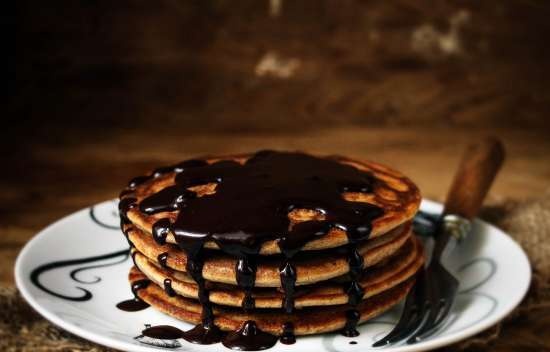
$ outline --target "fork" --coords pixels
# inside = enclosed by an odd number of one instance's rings
[[[441,259],[449,241],[460,242],[471,230],[471,221],[478,212],[485,197],[504,159],[504,149],[502,144],[497,138],[487,138],[477,143],[469,146],[464,153],[447,196],[442,215],[435,221],[434,244],[431,258],[427,267],[418,271],[415,283],[407,296],[402,314],[399,321],[389,334],[375,343],[372,347],[378,347],[406,340],[408,344],[420,342],[435,333],[442,326],[449,314],[459,286],[459,281],[443,266]]]

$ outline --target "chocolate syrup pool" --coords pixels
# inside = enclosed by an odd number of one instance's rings
[[[255,284],[256,262],[262,243],[276,239],[284,259],[280,263],[281,285],[285,295],[282,314],[291,314],[294,309],[294,297],[296,274],[292,261],[294,256],[304,244],[337,228],[346,231],[349,243],[350,281],[345,286],[349,296],[347,318],[344,335],[355,336],[355,328],[360,318],[356,308],[364,294],[357,281],[363,269],[362,257],[357,254],[357,243],[367,239],[371,231],[371,222],[382,215],[382,209],[370,204],[346,201],[343,197],[344,192],[372,192],[376,180],[368,173],[329,158],[320,158],[301,153],[262,151],[253,155],[243,164],[230,160],[223,160],[209,164],[202,160],[188,160],[174,166],[157,169],[149,176],[143,176],[133,179],[121,196],[120,210],[122,223],[129,223],[125,213],[136,206],[143,213],[148,215],[185,208],[185,212],[180,212],[173,223],[167,218],[161,219],[153,225],[153,238],[160,244],[164,244],[168,233],[172,232],[178,245],[187,255],[186,272],[197,282],[199,302],[202,306],[202,322],[195,327],[192,342],[206,344],[222,341],[222,336],[215,324],[211,304],[202,274],[204,259],[202,255],[205,242],[214,241],[222,251],[238,259],[236,267],[237,283],[245,293],[242,305],[243,310],[252,310],[255,305],[251,292]],[[231,334],[233,342],[223,345],[242,350],[251,350],[268,347],[273,339],[266,338],[253,321],[248,321],[240,330]],[[176,172],[175,185],[165,188],[136,204],[135,198],[126,197],[136,186],[169,172]],[[293,209],[310,209],[323,214],[325,220],[315,220],[298,223],[291,228],[288,215]],[[209,183],[216,184],[215,193],[200,197],[188,188]],[[292,323],[284,323],[285,342],[293,341]],[[165,256],[158,260],[165,265]],[[270,342],[257,344],[259,340]]]

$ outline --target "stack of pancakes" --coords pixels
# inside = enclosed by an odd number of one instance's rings
[[[342,157],[314,157],[306,154],[263,151],[255,154],[187,160],[177,165],[157,169],[149,175],[133,179],[120,196],[121,227],[131,246],[135,265],[128,275],[137,299],[173,317],[197,325],[187,336],[190,341],[200,343],[224,342],[242,335],[265,333],[282,338],[281,342],[292,343],[294,336],[339,331],[348,337],[357,335],[356,326],[392,307],[405,297],[413,282],[414,275],[424,262],[422,246],[411,232],[411,222],[420,204],[420,191],[410,180],[398,172],[374,162],[360,162]]]

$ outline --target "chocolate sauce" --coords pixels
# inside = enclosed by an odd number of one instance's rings
[[[180,245],[185,240],[203,244],[207,240],[215,241],[222,250],[233,254],[237,251],[255,255],[262,243],[268,240],[281,240],[280,246],[289,251],[298,250],[307,242],[317,236],[325,234],[334,226],[346,230],[353,241],[365,240],[370,232],[370,222],[382,214],[382,209],[366,203],[350,202],[343,199],[341,192],[352,189],[371,190],[373,182],[372,176],[353,167],[323,158],[317,158],[299,153],[285,153],[265,151],[256,154],[243,165],[235,161],[223,160],[209,165],[189,166],[175,176],[175,184],[156,193],[141,201],[139,208],[145,214],[176,210],[185,207],[185,212],[180,212],[176,220],[170,227]],[[324,213],[326,220],[302,222],[289,230],[288,212],[296,208],[312,209]],[[216,193],[200,198],[187,188],[207,183],[217,183]]]
[[[157,257],[157,260],[161,267],[165,268],[169,267],[167,266],[168,252],[162,252],[164,253],[160,253]]]
[[[348,261],[349,269],[348,274],[351,280],[345,288],[346,293],[348,296],[348,305],[354,309],[346,310],[346,323],[341,333],[345,336],[350,337],[354,337],[359,335],[359,332],[355,329],[360,319],[360,312],[354,308],[361,302],[364,295],[364,290],[358,281],[363,274],[364,264],[364,260],[358,251],[357,243],[358,243],[357,237],[354,237],[348,233],[348,239],[349,243],[347,248],[348,252]],[[368,224],[368,228],[361,229],[361,231],[369,232],[370,234],[371,228]],[[359,237],[363,237],[360,234]]]
[[[223,345],[234,350],[247,351],[254,351],[268,349],[275,345],[277,341],[277,337],[271,334],[265,332],[259,329],[254,321],[248,319],[238,331],[229,333],[222,341]]]
[[[221,338],[221,333],[214,323],[212,307],[202,273],[204,244],[208,241],[214,241],[222,251],[238,259],[235,267],[237,284],[244,290],[243,308],[250,309],[255,306],[251,291],[255,285],[256,259],[263,243],[270,240],[277,240],[281,252],[286,258],[280,265],[281,285],[284,291],[283,309],[288,313],[293,312],[296,277],[296,271],[292,263],[293,256],[308,242],[327,233],[334,227],[346,231],[350,245],[349,256],[350,275],[351,281],[347,288],[350,306],[356,306],[364,295],[357,281],[363,268],[363,259],[356,251],[356,244],[368,238],[372,220],[382,215],[382,209],[371,204],[346,201],[342,196],[342,192],[371,192],[375,183],[372,175],[345,164],[326,158],[318,158],[300,153],[261,151],[252,156],[243,164],[227,159],[210,164],[202,160],[188,160],[174,166],[157,170],[148,177],[153,178],[170,171],[176,172],[175,185],[167,187],[141,201],[138,207],[142,213],[150,215],[162,212],[183,209],[173,223],[168,219],[158,220],[153,227],[153,237],[160,245],[165,244],[167,233],[172,232],[177,244],[187,255],[186,271],[197,283],[199,301],[202,307],[202,323],[186,333],[188,340],[198,343],[210,343]],[[239,331],[231,334],[223,342],[230,348],[249,350],[271,347],[277,341],[275,337],[259,330],[253,321],[247,321]],[[288,215],[293,209],[309,209],[322,213],[325,220],[305,221],[290,227]],[[200,197],[188,188],[215,182],[216,193]],[[353,309],[347,312],[346,334],[352,334],[360,317],[357,310]],[[127,210],[135,206],[135,198],[123,198],[120,203],[121,217],[125,222]],[[138,178],[129,187],[136,187],[139,182],[147,182],[146,178]],[[159,256],[159,263],[167,261]]]
[[[131,254],[132,263],[133,261],[134,266],[138,267],[137,262],[136,264],[136,259],[135,259],[138,253],[139,252],[135,251]]]
[[[143,279],[139,280],[132,282],[131,286],[131,290],[135,297],[136,296],[137,297],[138,296],[138,292],[139,290],[147,288],[151,282],[149,279]]]
[[[357,281],[352,281],[347,284],[346,292],[348,296],[348,304],[351,306],[357,306],[361,301],[364,295],[364,290],[361,286]]]
[[[170,226],[171,226],[170,220],[166,218],[159,220],[153,224],[152,228],[152,232],[153,238],[159,245],[163,245],[166,244],[166,238],[170,230]]]
[[[138,291],[145,288],[152,282],[148,279],[143,279],[132,282],[131,287],[132,293],[134,294],[134,298],[127,300],[121,302],[116,305],[117,308],[129,312],[133,312],[142,310],[148,308],[149,304],[143,301],[138,295]]]
[[[129,228],[124,231],[123,232],[127,241],[128,245],[129,245],[130,249],[135,248],[134,244],[133,243],[129,237],[129,232],[131,229]]]
[[[242,306],[245,311],[249,311],[253,309],[255,306],[255,301],[253,296],[252,298],[251,289],[247,289],[245,292],[245,295],[242,302]]]
[[[283,324],[283,332],[280,338],[280,342],[287,345],[296,343],[296,338],[294,332],[294,327],[293,323],[289,322],[287,322]]]
[[[357,306],[361,301],[364,295],[364,290],[361,286],[358,281],[363,273],[364,264],[364,260],[362,256],[358,252],[356,243],[352,243],[348,245],[348,258],[349,270],[348,274],[351,280],[348,284],[346,291],[348,298],[348,304],[352,306]]]
[[[349,309],[351,310],[346,311],[346,322],[341,334],[347,337],[355,337],[359,335],[359,333],[356,329],[358,323],[360,319],[360,312],[354,309]]]
[[[182,190],[177,186],[170,186],[152,195],[141,201],[140,208],[143,213],[150,214],[167,211],[175,211],[182,207],[185,201],[196,197],[196,193],[186,190]]]
[[[122,198],[119,202],[119,206],[118,204],[120,216],[122,224],[126,224],[130,223],[129,219],[127,217],[127,212],[131,209],[136,207],[136,203],[137,199],[132,197],[128,197],[126,198]]]
[[[187,341],[193,343],[205,345],[217,343],[221,341],[225,335],[216,325],[212,324],[208,326],[203,323],[197,325],[193,328],[185,332],[182,337]]]
[[[294,308],[294,299],[296,276],[296,272],[294,266],[287,260],[284,265],[280,268],[280,272],[281,286],[284,292],[283,304],[283,308],[286,313],[291,313]]]
[[[116,306],[119,309],[128,312],[134,312],[143,310],[149,307],[149,304],[138,298],[131,298],[133,299],[126,300],[118,303]]]
[[[168,278],[165,278],[163,282],[164,290],[167,295],[171,297],[173,297],[177,294],[172,287],[172,280]]]
[[[209,293],[205,286],[205,281],[202,274],[203,262],[201,255],[202,248],[205,242],[201,241],[195,241],[191,239],[184,238],[178,243],[182,249],[186,252],[187,256],[186,271],[194,280],[197,284],[198,288],[198,300],[202,307],[201,319],[201,323],[185,333],[184,339],[190,342],[200,344],[213,344],[221,341],[223,335],[220,329],[215,325],[212,305],[209,299]]]
[[[245,293],[242,303],[242,307],[246,310],[250,310],[254,308],[255,304],[254,298],[252,296],[251,292],[254,286],[255,281],[256,269],[256,265],[255,261],[250,259],[250,256],[246,255],[237,261],[236,268],[236,276],[237,284],[244,289]]]
[[[362,275],[364,266],[364,260],[362,255],[358,252],[356,243],[351,243],[353,244],[348,245],[348,254],[349,276],[354,280],[358,279]]]
[[[183,338],[185,333],[181,330],[175,327],[167,325],[160,325],[156,326],[149,326],[141,332],[143,336],[145,336],[156,339],[174,339]]]

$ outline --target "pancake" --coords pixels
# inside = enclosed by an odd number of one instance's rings
[[[364,290],[363,299],[371,297],[400,284],[413,276],[424,262],[422,245],[418,239],[412,236],[407,242],[396,254],[371,268],[367,269],[359,283]],[[149,259],[139,252],[135,251],[133,255],[135,265],[148,279],[162,287],[168,285],[175,293],[188,298],[198,298],[198,287],[191,277],[185,273],[164,268]],[[348,303],[349,298],[338,279],[327,281],[311,286],[302,286],[295,291],[295,308],[300,309],[306,307],[339,305]],[[209,286],[209,298],[212,303],[229,306],[241,307],[245,295],[244,291],[237,286],[229,285],[217,285],[213,282]],[[284,294],[275,288],[267,289],[253,290],[252,295],[255,301],[255,308],[282,308],[283,304]]]
[[[306,285],[334,278],[348,273],[350,266],[346,255],[329,252],[320,252],[315,258],[303,260],[295,259],[294,264],[296,272],[296,286]],[[389,257],[401,248],[411,236],[411,224],[407,223],[398,227],[386,235],[378,237],[361,244],[357,250],[364,260],[364,266],[369,267]],[[129,240],[136,249],[150,260],[158,263],[159,255],[166,254],[166,266],[177,271],[186,271],[187,255],[176,246],[169,244],[162,246],[156,243],[151,236],[145,234],[141,231],[134,228],[126,231]],[[231,284],[237,284],[237,275],[236,271],[237,259],[221,253],[213,253],[206,258],[202,269],[202,275],[208,281]],[[255,287],[280,287],[280,260],[270,260],[268,256],[258,259],[255,280]]]
[[[318,157],[298,152],[261,151],[253,154],[187,160],[175,165],[154,170],[151,174],[134,178],[120,195],[121,228],[131,247],[134,264],[129,276],[134,298],[117,304],[120,309],[133,312],[151,306],[178,319],[198,324],[186,333],[174,327],[152,327],[143,331],[143,336],[179,336],[194,343],[207,344],[222,342],[226,347],[242,350],[257,350],[272,347],[278,335],[287,343],[293,343],[294,336],[339,330],[346,336],[357,336],[356,326],[398,303],[412,286],[415,274],[424,263],[423,248],[411,231],[411,220],[420,205],[420,194],[417,187],[401,173],[373,162],[361,162],[338,156]]]
[[[257,310],[247,313],[240,310],[215,306],[213,312],[216,326],[225,331],[237,331],[245,321],[254,321],[262,331],[278,336],[283,335],[283,325],[289,322],[293,323],[294,335],[306,335],[337,331],[344,329],[347,321],[347,313],[349,308],[345,305],[330,307],[323,307],[323,309],[309,308],[297,310],[291,314],[281,314],[277,311],[270,310],[262,311]],[[201,305],[194,300],[179,296],[171,297],[166,294],[163,289],[153,283],[137,292],[138,297],[156,309],[179,320],[194,324],[201,323]],[[398,303],[405,297],[412,285],[413,280],[409,279],[381,293],[364,300],[356,308],[360,315],[358,323],[362,323],[386,311]],[[146,276],[133,266],[129,275],[129,281],[134,282],[146,279]]]
[[[371,238],[380,236],[412,218],[419,208],[421,198],[420,193],[415,184],[402,174],[390,168],[374,162],[368,161],[361,162],[347,158],[334,156],[329,158],[342,164],[352,166],[356,169],[371,174],[374,180],[372,192],[367,193],[357,192],[343,192],[342,196],[346,201],[373,204],[383,209],[383,215],[372,222]],[[132,199],[132,203],[138,205],[148,197],[162,190],[175,185],[176,172],[172,171],[173,167],[159,169],[148,176],[142,176],[130,182],[129,186],[123,191],[121,199]],[[151,214],[146,214],[139,210],[139,205],[127,209],[126,217],[138,228],[147,233],[152,233],[154,224],[161,219],[169,219],[173,224],[181,210]],[[345,230],[333,228],[323,236],[307,242],[302,246],[301,250],[319,250],[342,246],[349,242],[349,237]],[[312,220],[323,220],[323,214],[308,208],[295,208],[288,215],[291,226],[297,223]],[[193,191],[200,197],[211,195],[216,192],[217,183],[208,183],[188,188]],[[200,159],[211,165],[221,160],[230,160],[243,164],[253,155],[236,155],[234,156],[215,157]],[[280,253],[280,248],[276,240],[270,240],[262,243],[259,254],[264,255]],[[207,241],[204,246],[211,249],[218,249],[219,245],[212,241]],[[172,232],[166,234],[166,242],[171,243],[177,243]]]

